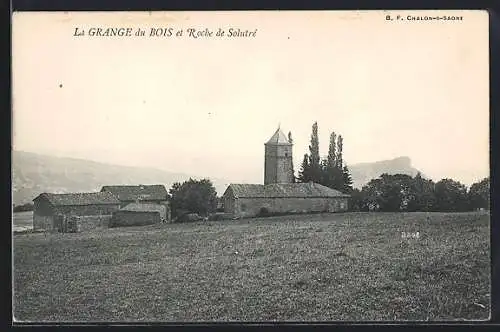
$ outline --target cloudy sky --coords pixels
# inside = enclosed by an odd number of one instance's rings
[[[13,149],[82,158],[127,165],[148,166],[203,176],[221,177],[233,181],[262,182],[264,145],[279,125],[286,132],[291,131],[294,138],[294,157],[297,170],[308,145],[313,121],[319,122],[320,152],[326,155],[329,135],[332,130],[344,137],[345,160],[349,164],[409,156],[414,166],[435,179],[450,177],[469,184],[489,174],[488,18],[486,12],[442,12],[438,15],[462,15],[463,21],[385,21],[385,15],[434,15],[430,12],[273,12],[166,13],[14,13],[13,21]],[[151,27],[181,29],[236,29],[256,31],[256,37],[189,38],[186,34],[181,37],[148,37]],[[146,37],[120,37],[72,36],[77,27],[86,31],[90,28],[140,27],[146,31]]]

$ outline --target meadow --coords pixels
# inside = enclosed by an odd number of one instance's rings
[[[477,212],[473,213],[348,213],[290,216],[232,221],[203,222],[117,228],[73,234],[26,233],[13,235],[14,285],[13,303],[15,320],[22,321],[76,322],[81,321],[143,321],[207,322],[222,321],[371,321],[416,320],[433,321],[456,320],[486,320],[490,314],[490,214]],[[419,233],[419,238],[402,238],[402,232]]]

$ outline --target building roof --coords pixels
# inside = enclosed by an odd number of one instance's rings
[[[284,144],[289,145],[291,144],[288,139],[286,135],[282,132],[280,128],[278,128],[276,132],[273,135],[268,141],[266,144],[272,144],[277,145]]]
[[[167,208],[164,206],[159,204],[145,203],[130,203],[119,210],[122,211],[143,212],[161,212],[165,210]]]
[[[167,200],[168,193],[164,185],[115,185],[113,186],[103,186],[100,192],[108,191],[114,194],[120,201],[124,201],[147,200]]]
[[[309,198],[344,197],[351,197],[348,195],[344,194],[337,190],[335,190],[317,183],[308,182],[310,183],[271,184],[266,185],[258,184],[230,184],[227,190],[231,189],[236,198],[292,198],[290,197],[299,198]]]
[[[100,205],[119,204],[120,202],[112,193],[106,192],[94,192],[90,193],[72,193],[64,194],[42,193],[33,200],[46,199],[51,205],[56,206],[71,206],[94,205]]]

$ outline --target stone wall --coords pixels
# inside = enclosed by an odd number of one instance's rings
[[[98,228],[107,228],[112,215],[96,215],[94,216],[75,216],[78,220],[78,227],[79,231],[87,231]],[[56,225],[57,221],[57,215],[53,216],[41,216],[34,214],[33,221],[33,227],[35,231],[52,231],[56,232],[62,225]],[[65,219],[71,218],[71,215],[62,215]]]
[[[53,208],[53,214],[59,214],[81,216],[88,216],[111,215],[115,211],[119,210],[119,204],[109,204],[107,205],[95,205],[73,206],[58,206]]]
[[[161,222],[160,212],[152,212],[120,211],[115,211],[113,215],[109,222],[109,227],[137,226],[141,226],[155,224]]]
[[[79,226],[79,230],[85,232],[83,231],[87,231],[98,228],[107,228],[109,225],[110,220],[112,217],[111,213],[110,215],[87,216],[79,216],[78,218]]]
[[[240,198],[235,200],[227,199],[227,200],[231,201],[225,210],[226,213],[230,213],[240,217],[254,217],[258,215],[264,207],[270,214],[277,213],[301,213],[324,212],[340,212],[347,211],[348,207],[348,198],[264,198]]]
[[[234,214],[235,208],[235,200],[232,192],[227,192],[226,195],[223,196],[223,202],[224,212],[227,213]],[[231,189],[232,188],[228,189],[231,190]]]
[[[53,227],[53,220],[54,222],[53,216],[46,216],[40,215],[36,213],[33,213],[33,230],[36,231],[52,231]]]

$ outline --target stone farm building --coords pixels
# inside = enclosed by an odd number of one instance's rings
[[[347,208],[349,196],[338,191],[319,184],[310,182],[311,183],[271,184],[266,185],[258,184],[230,184],[224,194],[224,202],[225,212],[240,217],[254,217],[266,213],[274,213],[278,214],[291,213],[335,212],[341,211],[345,211]]]
[[[113,185],[111,186],[103,186],[100,192],[109,192],[115,195],[120,201],[120,207],[123,207],[131,203],[138,202],[162,204],[166,204],[168,197],[168,193],[164,185]]]
[[[109,192],[115,195],[119,199],[121,208],[125,207],[132,203],[144,203],[162,205],[158,209],[165,212],[161,212],[161,217],[167,221],[171,221],[171,212],[170,205],[168,201],[168,193],[164,185],[115,185],[111,186],[103,186],[100,192]]]
[[[293,171],[292,142],[279,128],[265,145],[264,178],[264,184],[230,184],[223,195],[224,212],[230,214],[234,217],[254,217],[260,214],[278,214],[324,212],[339,212],[348,210],[348,200],[350,196],[317,183],[293,183],[294,176]]]
[[[167,207],[161,204],[147,203],[131,203],[117,211],[113,212],[113,215],[109,225],[110,227],[131,226],[140,226],[160,223],[162,219],[167,220]]]
[[[40,230],[51,231],[55,229],[56,216],[78,216],[81,221],[82,228],[84,229],[102,226],[106,226],[114,211],[118,210],[120,206],[120,201],[112,194],[108,192],[95,192],[93,193],[76,193],[64,194],[42,193],[34,199],[33,226],[34,230]]]

